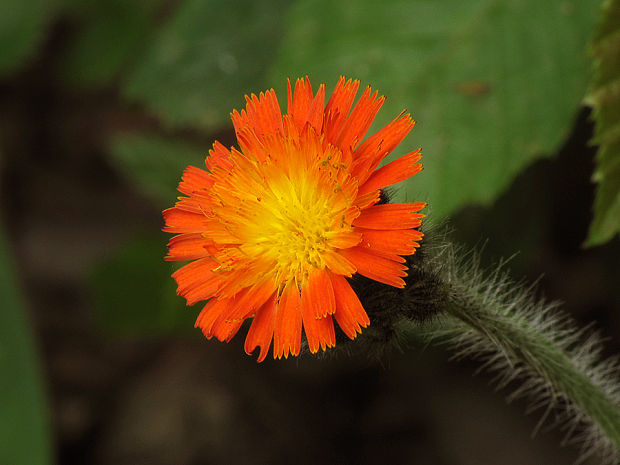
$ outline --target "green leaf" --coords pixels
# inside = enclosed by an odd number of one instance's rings
[[[185,300],[175,294],[176,285],[171,275],[178,266],[163,260],[169,235],[161,234],[136,238],[96,267],[92,274],[91,287],[98,322],[103,329],[111,333],[125,335],[152,335],[163,334],[178,330],[190,331],[193,327],[198,310],[185,308]]]
[[[43,465],[51,463],[51,446],[49,428],[49,413],[46,405],[41,374],[33,336],[11,266],[12,262],[6,240],[0,229],[0,296],[2,296],[2,308],[0,312],[0,397],[2,404],[0,411],[0,463],[15,465]]]
[[[51,6],[50,0],[3,0],[0,4],[0,75],[14,70],[23,63],[23,61],[31,56],[43,38],[50,18]]]
[[[75,39],[69,43],[62,64],[62,74],[69,82],[87,86],[93,86],[105,84],[115,77],[130,64],[131,60],[147,42],[152,26],[153,14],[159,0],[144,1],[140,0],[100,0],[87,2],[81,5],[75,5],[74,9],[79,10],[83,25]]]
[[[279,58],[271,74],[272,84],[281,83],[285,77],[309,74],[315,85],[320,82],[335,83],[340,74],[360,79],[385,93],[389,97],[376,123],[385,123],[406,107],[418,122],[412,134],[391,158],[421,146],[425,171],[400,186],[396,200],[429,200],[429,214],[436,218],[447,215],[463,205],[474,203],[489,204],[505,189],[517,173],[536,158],[554,153],[567,134],[585,91],[588,79],[587,42],[592,32],[599,0],[526,0],[501,2],[489,0],[411,0],[376,2],[371,0],[326,2],[315,0],[301,0],[289,11],[288,26],[280,48]]]
[[[129,181],[137,183],[138,189],[154,201],[158,207],[162,208],[173,205],[179,194],[176,189],[184,169],[189,165],[204,168],[206,150],[197,148],[186,143],[176,141],[158,136],[124,133],[114,137],[109,148],[113,162]]]
[[[263,89],[266,81],[265,72],[272,59],[281,34],[282,17],[287,5],[286,0],[243,0],[234,2],[199,0],[187,0],[169,21],[137,67],[124,90],[125,95],[130,99],[142,101],[166,122],[172,125],[182,125],[212,127],[225,122],[234,107],[239,107],[244,103],[243,94]]]
[[[593,113],[596,125],[594,142],[598,144],[597,163],[593,178],[598,183],[598,187],[594,207],[594,216],[585,246],[599,245],[610,240],[620,232],[620,0],[612,0],[605,3],[602,21],[597,30],[592,45],[592,51],[595,63],[595,76],[591,85],[592,90],[587,99],[594,109]]]

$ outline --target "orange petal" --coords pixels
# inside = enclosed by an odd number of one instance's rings
[[[415,123],[409,114],[404,115],[402,114],[395,119],[383,128],[363,142],[353,153],[354,161],[352,168],[352,173],[362,185],[374,171],[385,156],[392,152],[396,147],[405,137],[415,125]]]
[[[309,124],[313,127],[318,134],[322,132],[324,112],[325,84],[321,84],[312,102],[308,111],[307,120]]]
[[[296,125],[291,115],[286,113],[283,117],[284,137],[290,140],[298,140],[300,133],[300,129]]]
[[[378,230],[364,229],[360,228],[358,231],[362,233],[362,240],[359,246],[373,250],[378,250],[400,255],[411,255],[419,245],[418,241],[423,237],[423,233],[413,229],[389,230]]]
[[[251,121],[245,110],[238,111],[234,109],[230,116],[236,133],[246,127],[252,127]]]
[[[316,353],[320,347],[324,350],[328,347],[333,347],[335,344],[335,334],[332,316],[328,315],[323,318],[317,318],[312,302],[312,297],[306,288],[303,288],[301,298],[301,309],[303,321],[303,326],[311,353]]]
[[[324,132],[328,133],[328,140],[331,143],[335,142],[334,136],[338,136],[341,131],[341,126],[347,117],[360,84],[359,80],[354,81],[350,79],[345,82],[345,78],[341,76],[325,108],[325,114],[328,115],[336,116],[336,119],[330,122],[330,127]]]
[[[332,315],[328,315],[327,317],[321,319],[315,320],[318,326],[319,342],[323,351],[329,348],[335,347],[336,342],[334,326]]]
[[[229,170],[232,166],[231,162],[228,159],[230,155],[229,150],[224,147],[219,141],[215,141],[212,148],[209,152],[209,156],[205,160],[205,165],[211,172],[216,165],[227,170]]]
[[[388,230],[410,228],[420,226],[421,222],[420,219],[425,215],[414,213],[425,207],[426,203],[404,203],[400,204],[385,204],[375,205],[363,210],[360,215],[353,222],[353,226],[371,229],[384,229]]]
[[[244,154],[250,154],[260,161],[264,161],[267,157],[268,153],[263,144],[263,143],[254,130],[249,127],[244,127],[237,132],[237,140],[241,149]]]
[[[348,277],[352,276],[352,274],[356,272],[355,266],[347,259],[337,252],[326,252],[322,257],[326,265],[333,273],[347,276]]]
[[[230,303],[225,310],[223,310],[218,318],[214,323],[211,331],[212,335],[222,342],[229,342],[239,330],[244,320],[238,321],[231,321],[227,319],[227,314],[230,307]]]
[[[210,299],[216,294],[221,282],[217,277],[213,277],[203,282],[192,288],[182,292],[178,292],[178,294],[185,298],[188,306],[193,305],[198,302]]]
[[[178,186],[178,190],[186,195],[190,195],[197,191],[207,191],[212,185],[214,180],[210,177],[209,173],[199,168],[193,166],[189,166],[183,171],[182,180]]]
[[[302,293],[307,294],[308,302],[311,306],[315,318],[323,318],[334,313],[335,309],[335,303],[333,290],[328,270],[321,270],[314,268],[310,272],[307,281],[303,282]]]
[[[354,246],[359,244],[361,240],[362,235],[358,232],[353,231],[335,232],[329,231],[331,232],[326,233],[326,237],[327,237],[331,246],[337,248],[346,248]]]
[[[353,160],[351,146],[349,145],[339,145],[339,139],[343,131],[348,119],[351,106],[360,84],[357,80],[353,81],[349,80],[345,83],[344,78],[341,77],[325,109],[324,132],[326,139],[329,143],[339,147],[342,152],[342,161],[350,167]]]
[[[220,278],[212,270],[219,265],[216,262],[208,258],[203,258],[192,262],[184,266],[172,274],[178,285],[177,294],[186,298],[188,305],[192,305],[197,302],[212,297],[217,290],[220,283]]]
[[[225,224],[218,220],[211,220],[206,223],[206,227],[203,231],[206,236],[210,239],[216,243],[221,244],[233,245],[234,244],[239,244],[240,240],[236,237],[232,235],[229,229]]]
[[[407,266],[401,264],[374,254],[368,253],[360,246],[341,250],[340,253],[350,260],[357,268],[358,273],[371,279],[396,287],[403,288],[405,283],[402,277],[407,276],[406,270]]]
[[[175,207],[164,210],[163,215],[166,225],[162,230],[166,232],[177,233],[199,233],[207,230],[208,226],[210,220],[203,214],[191,213]]]
[[[250,126],[259,136],[265,134],[272,134],[278,132],[282,133],[282,116],[278,101],[274,89],[268,91],[260,94],[258,98],[254,93],[250,97],[246,96],[246,111]]]
[[[353,204],[361,210],[365,209],[375,204],[380,201],[381,190],[377,189],[377,190],[360,194],[358,190],[358,195]]]
[[[185,265],[173,273],[172,276],[177,282],[180,288],[183,289],[191,285],[204,279],[205,276],[209,276],[212,274],[212,270],[218,266],[217,262],[209,258],[202,258]]]
[[[187,234],[182,234],[172,237],[168,243],[168,254],[164,259],[168,261],[183,260],[192,260],[205,257],[210,255],[208,249],[213,246],[213,242],[205,238],[199,233],[191,233]]]
[[[297,79],[295,86],[294,92],[291,96],[291,91],[290,80],[287,81],[288,87],[288,112],[292,117],[297,127],[301,130],[305,125],[308,120],[309,111],[313,101],[313,95],[309,79],[306,75],[305,79]]]
[[[221,284],[218,290],[218,298],[231,298],[255,284],[256,278],[255,279],[256,271],[253,263],[244,263],[235,258],[225,257],[221,253],[218,258],[222,257],[221,265],[223,269],[218,269],[218,273],[222,274]],[[234,249],[224,249],[224,251],[231,250],[237,255],[242,254]],[[227,268],[232,266],[232,270]]]
[[[378,91],[371,95],[371,88],[367,87],[344,123],[342,127],[341,131],[336,140],[336,145],[341,148],[352,149],[359,143],[366,133],[380,108],[385,100],[385,97],[378,97]]]
[[[368,316],[357,296],[346,279],[343,276],[335,275],[331,277],[336,300],[336,311],[334,315],[338,324],[342,330],[349,338],[353,339],[362,331],[361,327],[367,327],[370,323]]]
[[[282,292],[276,311],[274,334],[274,357],[279,359],[283,357],[288,358],[289,353],[295,356],[299,354],[301,343],[302,317],[299,305],[300,298],[296,283],[290,280]]]
[[[406,263],[406,259],[400,255],[378,249],[370,249],[364,247],[363,249],[368,253],[375,256],[381,257],[394,262],[402,263]]]
[[[230,311],[227,317],[230,320],[242,320],[246,318],[259,308],[274,294],[276,290],[271,280],[267,281],[263,280],[246,289],[246,290],[235,298]]]
[[[257,361],[261,362],[265,359],[272,341],[274,330],[277,298],[275,294],[256,312],[246,338],[244,347],[247,354],[249,355],[254,351],[257,346],[260,346],[260,352]]]
[[[366,193],[392,185],[409,178],[417,173],[422,169],[422,164],[415,164],[421,158],[420,149],[397,159],[375,171],[361,187],[358,192],[358,196]]]
[[[344,223],[348,225],[351,225],[357,217],[359,217],[361,213],[361,209],[357,206],[356,205],[352,205],[352,206],[345,210],[343,215],[344,219],[341,215],[341,223]]]
[[[207,302],[196,320],[195,327],[200,328],[207,339],[211,339],[213,336],[212,329],[214,324],[226,310],[228,305],[228,300],[219,300],[214,298]]]
[[[175,208],[181,211],[205,216],[211,213],[213,204],[212,199],[206,189],[201,191],[196,191],[189,197],[179,197],[179,201],[175,204]]]

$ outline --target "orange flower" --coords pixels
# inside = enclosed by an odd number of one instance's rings
[[[420,151],[416,150],[378,169],[378,165],[403,139],[415,124],[409,114],[401,114],[377,133],[361,142],[385,99],[367,87],[351,111],[360,82],[340,78],[328,104],[324,106],[325,84],[321,85],[314,96],[308,77],[297,80],[293,93],[288,81],[288,112],[282,115],[274,90],[247,97],[246,109],[231,115],[240,149],[227,149],[216,141],[206,160],[207,171],[189,165],[177,189],[187,197],[180,197],[174,208],[164,210],[165,231],[179,234],[170,239],[167,260],[193,260],[172,274],[178,284],[178,294],[186,298],[188,305],[208,299],[196,322],[206,336],[229,342],[246,319],[253,318],[244,345],[249,355],[260,345],[259,362],[265,359],[273,338],[273,358],[299,354],[303,327],[311,353],[335,345],[334,319],[345,334],[353,340],[370,322],[365,310],[346,279],[357,273],[388,285],[403,288],[407,269],[403,255],[413,254],[423,234],[415,229],[421,225],[423,203],[379,204],[381,189],[410,177],[420,171]]]

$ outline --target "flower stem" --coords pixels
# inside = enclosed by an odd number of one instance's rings
[[[530,377],[540,377],[533,382],[538,386],[544,386],[552,398],[560,398],[574,405],[574,409],[569,407],[579,420],[587,421],[586,414],[615,447],[615,455],[620,448],[620,407],[606,387],[609,381],[605,377],[606,371],[602,369],[593,369],[591,365],[592,348],[587,346],[582,351],[562,341],[561,336],[571,332],[561,328],[553,328],[553,324],[558,322],[552,319],[550,324],[522,315],[518,307],[509,308],[498,311],[489,307],[489,303],[478,297],[475,292],[457,288],[450,293],[444,311],[460,323],[476,333],[479,338],[485,339],[504,355],[513,370],[516,368]],[[490,352],[487,345],[486,352]]]
[[[620,464],[620,366],[614,359],[600,360],[602,340],[589,328],[579,329],[569,317],[557,309],[557,305],[537,298],[533,286],[527,287],[511,279],[503,261],[491,268],[480,267],[480,252],[452,245],[441,231],[426,231],[425,244],[415,255],[408,257],[409,272],[404,289],[393,290],[383,285],[375,285],[371,280],[354,282],[355,289],[374,323],[364,333],[372,353],[380,354],[379,348],[386,346],[385,341],[393,341],[397,347],[403,339],[425,344],[438,342],[452,347],[460,355],[484,360],[483,367],[498,372],[499,386],[517,386],[510,399],[526,396],[534,401],[530,409],[546,408],[538,426],[544,423],[549,413],[553,412],[557,423],[567,430],[565,442],[571,439],[582,444],[581,459],[597,454],[606,463]]]

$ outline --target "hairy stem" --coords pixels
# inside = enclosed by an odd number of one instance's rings
[[[518,308],[506,311],[497,311],[488,308],[489,304],[467,290],[457,288],[451,292],[445,309],[447,313],[489,341],[501,351],[511,365],[520,367],[531,376],[538,376],[542,379],[539,385],[544,384],[551,389],[551,395],[572,403],[592,420],[615,446],[616,450],[620,450],[620,407],[601,386],[597,378],[589,375],[579,364],[579,359],[574,356],[575,350],[568,351],[549,335],[549,330],[540,330],[534,322],[520,316]]]
[[[374,323],[363,334],[372,353],[380,355],[388,340],[398,347],[401,340],[413,340],[425,344],[436,342],[450,346],[458,357],[468,357],[483,360],[483,367],[496,372],[499,386],[515,388],[508,398],[527,397],[533,401],[529,410],[544,408],[545,412],[538,425],[542,426],[551,412],[557,424],[566,430],[566,440],[581,444],[581,459],[597,454],[604,463],[618,465],[620,460],[620,367],[615,359],[601,359],[602,339],[589,328],[579,329],[569,316],[560,311],[557,305],[537,298],[534,286],[526,286],[513,280],[506,269],[506,260],[486,269],[480,266],[480,252],[455,246],[448,241],[443,232],[427,231],[424,245],[416,254],[408,258],[409,271],[404,289],[396,289],[368,280],[357,279],[352,284]]]

